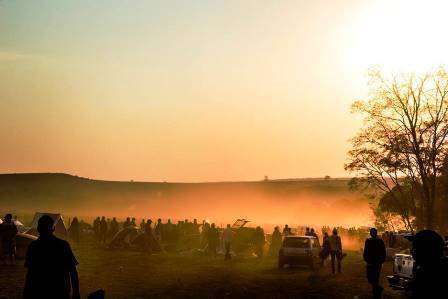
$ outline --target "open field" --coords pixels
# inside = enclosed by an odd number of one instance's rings
[[[208,257],[166,253],[150,255],[134,251],[111,251],[92,244],[73,247],[80,264],[79,269],[82,297],[86,297],[88,293],[100,288],[106,289],[106,298],[351,298],[370,298],[370,287],[366,281],[364,273],[364,265],[359,254],[351,251],[343,262],[343,274],[332,275],[328,266],[317,271],[312,271],[301,267],[277,269],[275,258],[267,257],[261,261],[253,258],[235,258],[227,263],[220,257],[213,259]],[[20,298],[26,270],[21,266],[24,262],[20,260],[16,267],[0,267],[0,298]],[[383,271],[383,286],[386,286],[385,275],[391,272],[391,264],[387,263]],[[400,298],[399,294],[387,289],[384,298]]]

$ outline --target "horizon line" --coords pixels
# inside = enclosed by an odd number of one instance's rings
[[[234,180],[212,181],[170,181],[166,180],[160,181],[143,181],[130,179],[128,180],[119,180],[107,179],[93,178],[85,176],[80,176],[75,174],[63,172],[8,172],[6,173],[0,173],[0,176],[5,175],[63,175],[89,180],[108,182],[127,183],[158,183],[181,184],[197,184],[230,183],[239,183],[262,182],[270,182],[293,181],[301,181],[324,180],[345,180],[353,178],[351,177],[320,177],[309,177],[287,178],[276,178],[274,179],[270,178],[258,180]]]

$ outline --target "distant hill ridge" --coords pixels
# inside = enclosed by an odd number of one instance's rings
[[[62,173],[18,173],[16,174],[0,174],[0,206],[2,210],[7,209],[33,211],[39,210],[68,211],[89,208],[93,209],[105,206],[128,207],[131,203],[137,206],[141,203],[153,200],[177,200],[177,204],[185,200],[203,198],[209,203],[216,199],[237,198],[241,199],[262,197],[277,198],[284,200],[291,198],[296,198],[301,194],[306,194],[310,193],[324,196],[339,197],[354,196],[350,192],[347,184],[350,179],[291,179],[239,182],[215,182],[193,183],[111,181],[90,179]]]

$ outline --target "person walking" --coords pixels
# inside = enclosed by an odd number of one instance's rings
[[[381,298],[383,288],[380,286],[379,281],[382,265],[385,261],[386,256],[386,252],[385,245],[382,239],[378,237],[378,233],[376,228],[370,228],[370,238],[366,239],[364,248],[363,257],[366,264],[366,273],[368,282],[372,285],[373,298],[377,299]]]
[[[230,260],[231,258],[230,249],[231,251],[231,244],[233,237],[233,232],[231,228],[230,224],[227,224],[227,228],[223,231],[222,238],[222,240],[224,244],[225,250],[225,260]]]
[[[336,228],[334,228],[332,232],[332,234],[329,238],[330,249],[330,253],[332,268],[332,273],[335,274],[335,261],[337,261],[337,269],[338,273],[341,273],[342,248],[342,244],[341,239]]]

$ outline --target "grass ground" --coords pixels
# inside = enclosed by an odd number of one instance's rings
[[[328,266],[316,271],[298,267],[292,268],[278,269],[275,258],[267,257],[260,261],[253,258],[235,258],[228,263],[220,257],[213,259],[208,257],[165,253],[150,255],[133,251],[113,251],[89,244],[73,247],[78,260],[82,298],[86,298],[87,294],[101,288],[106,291],[106,298],[267,298],[357,298],[371,298],[370,287],[366,281],[364,271],[364,264],[359,253],[351,252],[343,261],[343,274],[332,275]],[[24,282],[25,270],[22,266],[23,261],[19,261],[16,267],[0,267],[0,298],[20,298]],[[383,271],[382,284],[386,287],[385,275],[391,272],[391,264],[387,263]],[[384,298],[400,298],[400,295],[386,288]]]

